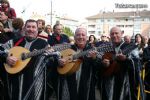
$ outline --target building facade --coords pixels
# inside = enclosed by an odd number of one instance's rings
[[[76,20],[67,16],[63,16],[61,17],[57,17],[57,22],[58,20],[60,24],[61,23],[64,27],[67,27],[71,29],[73,33],[74,33],[76,29],[79,25],[79,21]]]
[[[139,11],[123,12],[102,12],[92,16],[90,16],[86,18],[88,22],[87,24],[88,34],[89,35],[101,36],[103,34],[109,34],[110,29],[115,26],[116,26],[120,27],[123,32],[124,30],[124,35],[129,35],[134,37],[135,35],[139,33],[143,35],[148,35],[149,37],[150,33],[150,11],[144,10],[143,11]]]

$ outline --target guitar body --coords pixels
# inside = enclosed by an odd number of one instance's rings
[[[108,43],[110,44],[103,44],[100,46],[95,48],[95,47],[88,50],[82,51],[78,53],[77,54],[74,50],[70,49],[67,49],[61,52],[62,56],[63,59],[64,57],[67,61],[67,64],[65,66],[61,67],[62,66],[58,67],[58,73],[61,74],[71,74],[77,71],[79,68],[82,61],[82,60],[79,59],[79,58],[84,56],[89,53],[90,50],[97,50],[99,52],[107,52],[114,51],[113,47],[112,49],[112,44]],[[73,56],[75,58],[73,59],[78,59],[76,60],[72,60]]]
[[[18,58],[18,59],[17,63],[13,66],[7,65],[9,64],[4,64],[6,71],[11,74],[15,74],[19,72],[25,68],[29,61],[30,61],[31,57],[39,55],[45,53],[46,50],[53,49],[56,51],[60,51],[66,49],[66,48],[70,48],[72,46],[69,44],[64,44],[60,45],[51,47],[46,47],[42,49],[36,50],[34,50],[31,52],[25,48],[18,46],[16,46],[10,49],[9,52],[9,56],[14,56]]]
[[[109,76],[113,74],[118,72],[120,68],[120,66],[118,62],[114,60],[113,56],[114,58],[114,54],[112,52],[108,52],[104,54],[102,58],[102,59],[106,59],[110,60],[111,63],[109,67],[108,65],[108,67],[104,69],[103,74],[103,76]]]
[[[113,58],[115,57],[114,53],[110,53],[112,52],[108,53],[105,53],[103,57],[103,59],[109,59],[111,63],[110,66],[107,67],[105,71],[104,69],[104,74],[102,75],[106,76],[109,76],[113,74],[113,73],[117,73],[120,69],[121,67],[119,63]],[[122,54],[127,55],[128,54],[135,49],[138,48],[138,45],[132,44],[132,43],[128,45],[123,49],[121,50]]]
[[[6,71],[11,74],[15,74],[19,72],[24,69],[30,60],[32,58],[25,59],[27,60],[22,60],[21,57],[22,53],[26,53],[30,52],[30,51],[22,47],[16,46],[12,48],[9,50],[9,56],[14,56],[18,58],[18,59],[17,63],[13,66],[7,65],[9,64],[4,64]]]
[[[77,71],[79,68],[82,61],[83,60],[78,59],[74,61],[74,59],[72,62],[72,58],[73,54],[77,53],[73,50],[71,49],[68,49],[61,51],[62,58],[65,58],[67,60],[67,64],[61,67],[60,65],[57,69],[58,73],[63,75],[66,74],[71,74]]]

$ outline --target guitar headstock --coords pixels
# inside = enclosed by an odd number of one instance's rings
[[[112,43],[102,43],[104,44],[100,44],[97,48],[97,51],[100,52],[110,52],[114,51],[114,49]]]
[[[122,52],[122,53],[126,55],[127,54],[134,50],[134,49],[138,48],[138,45],[136,45],[133,43],[130,44],[123,49]]]

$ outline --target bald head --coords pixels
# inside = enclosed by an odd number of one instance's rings
[[[124,36],[124,40],[126,43],[130,43],[131,41],[131,37],[129,35],[125,35],[127,36]]]
[[[113,42],[117,44],[121,42],[122,40],[122,36],[123,34],[120,28],[118,27],[112,27],[110,31],[110,37],[112,41]]]
[[[110,33],[114,31],[115,30],[116,30],[121,33],[122,33],[121,29],[118,27],[112,27],[110,31]]]
[[[87,36],[87,30],[85,28],[81,27],[79,29],[78,27],[75,31],[75,35],[81,31],[83,31]]]
[[[83,49],[84,48],[87,41],[87,30],[84,28],[77,28],[75,32],[75,37],[74,35],[75,42],[78,46],[78,47]]]

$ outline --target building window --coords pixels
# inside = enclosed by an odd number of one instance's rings
[[[89,28],[95,28],[95,25],[88,25]]]
[[[104,22],[104,19],[101,19],[101,22]]]
[[[149,18],[145,18],[144,20],[145,22],[150,21],[150,19]]]
[[[90,20],[87,22],[91,23],[95,23],[97,21],[95,20]]]
[[[117,27],[124,27],[124,25],[117,25]]]
[[[107,22],[110,22],[110,19],[108,19]]]
[[[101,34],[103,32],[99,31],[98,30],[98,34]]]
[[[134,29],[141,29],[141,25],[134,25]]]
[[[134,26],[132,25],[125,25],[126,28],[132,28]]]
[[[127,17],[125,20],[126,21],[128,21]]]
[[[89,34],[95,34],[95,31],[88,31]]]
[[[98,23],[100,23],[102,21],[99,19],[95,21]]]
[[[97,29],[101,29],[100,24],[99,26],[98,24]]]

